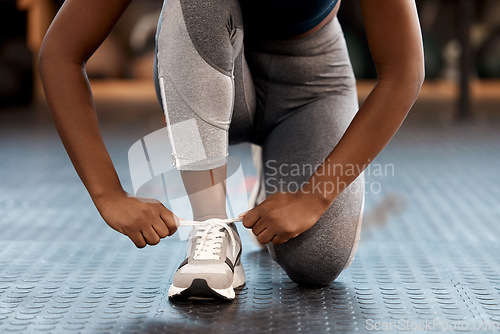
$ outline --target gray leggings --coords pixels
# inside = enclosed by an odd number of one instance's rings
[[[266,40],[265,36],[244,39],[243,17],[238,0],[165,0],[157,32],[156,87],[165,115],[176,168],[183,170],[205,170],[226,164],[228,144],[247,142],[262,146],[262,153],[265,189],[267,195],[277,191],[294,191],[309,178],[338,142],[358,109],[355,80],[341,27],[336,18],[316,32],[300,39]],[[364,197],[364,176],[362,175],[340,194],[315,225],[309,230],[279,246],[269,246],[272,255],[293,281],[303,285],[322,286],[331,283],[352,260],[358,245]]]

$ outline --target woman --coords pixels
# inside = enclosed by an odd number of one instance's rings
[[[225,211],[227,143],[249,142],[262,147],[263,181],[267,199],[241,216],[245,227],[251,228],[260,243],[267,244],[273,257],[294,281],[305,286],[323,286],[332,282],[353,259],[359,237],[364,195],[363,169],[378,155],[398,129],[418,95],[424,76],[423,51],[417,12],[413,0],[360,0],[368,40],[377,71],[377,83],[362,107],[358,109],[355,82],[341,28],[336,17],[340,4],[338,0],[166,0],[158,26],[155,74],[157,92],[163,108],[171,146],[174,165],[181,173],[197,223],[190,236],[187,256],[175,274],[169,297],[212,296],[234,300],[234,289],[246,282],[240,259],[241,242],[232,220],[227,218]],[[176,216],[157,201],[145,201],[128,195],[122,188],[100,134],[92,97],[85,71],[85,63],[108,34],[131,0],[67,0],[53,22],[45,38],[40,55],[40,71],[46,94],[59,134],[76,169],[103,218],[110,227],[126,235],[140,248],[158,243],[160,239],[173,234],[178,224]]]

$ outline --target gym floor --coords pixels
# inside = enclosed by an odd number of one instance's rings
[[[420,99],[398,133],[375,162],[381,165],[392,165],[394,173],[382,176],[374,172],[368,176],[364,223],[359,250],[351,266],[330,286],[313,290],[297,287],[266,252],[259,251],[243,230],[244,250],[242,259],[248,281],[233,302],[169,302],[167,292],[174,271],[184,256],[185,241],[165,239],[157,246],[138,249],[125,237],[110,229],[100,217],[69,161],[50,119],[47,107],[41,102],[29,108],[0,111],[0,332],[43,333],[93,333],[290,332],[363,332],[375,330],[423,332],[475,331],[496,332],[500,329],[500,114],[498,96],[475,102],[473,119],[457,123],[453,115],[455,104],[449,99]],[[127,158],[127,151],[133,143],[162,126],[160,109],[154,99],[113,98],[113,93],[97,93],[96,98],[104,138],[123,184],[128,191],[132,190]],[[252,164],[247,144],[231,147],[231,153],[243,161],[250,182],[252,178]]]

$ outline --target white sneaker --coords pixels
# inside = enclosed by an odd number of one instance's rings
[[[182,221],[182,225],[195,225],[189,236],[187,247],[187,256],[174,275],[173,282],[167,295],[172,299],[181,298],[221,298],[232,301],[235,297],[235,288],[242,286],[245,282],[244,270],[240,260],[242,247],[239,235],[233,222],[240,219],[223,219],[213,218],[202,222],[192,221]]]

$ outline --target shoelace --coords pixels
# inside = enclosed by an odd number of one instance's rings
[[[195,237],[199,237],[196,243],[193,259],[198,260],[216,260],[220,259],[219,253],[225,235],[224,230],[228,232],[232,240],[235,238],[233,230],[228,224],[232,222],[237,222],[242,220],[242,218],[228,219],[211,218],[204,221],[192,221],[180,220],[180,226],[200,226],[199,230],[196,232]]]

